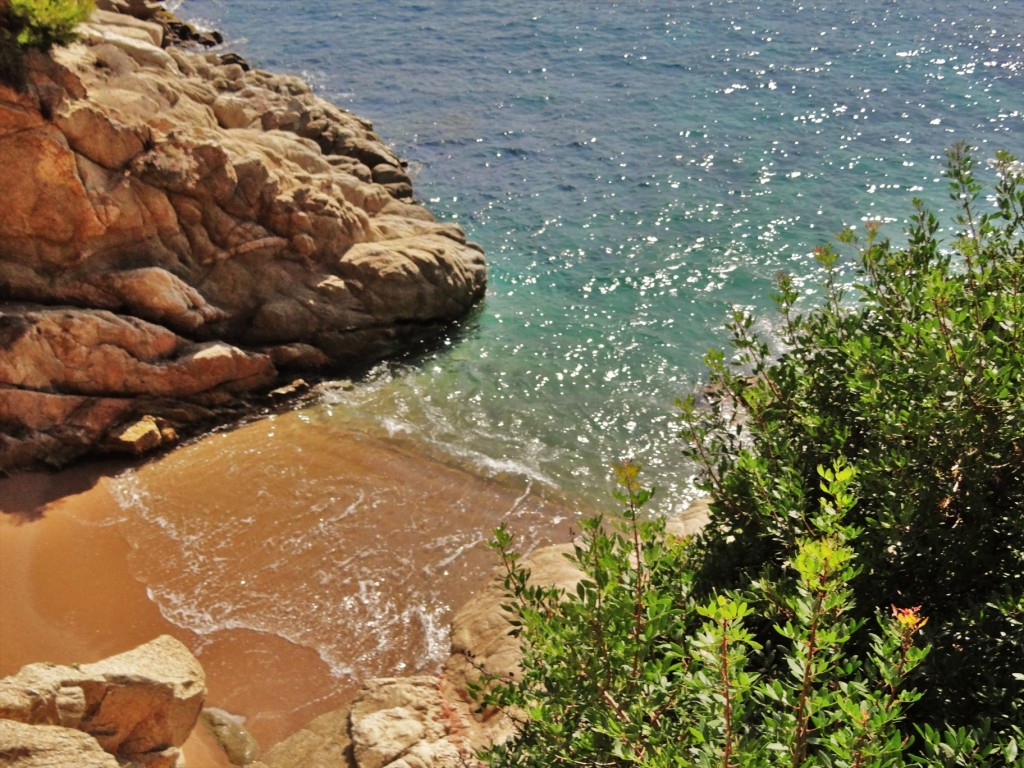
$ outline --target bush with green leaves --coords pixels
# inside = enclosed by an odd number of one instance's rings
[[[522,671],[513,677],[485,676],[475,692],[483,705],[503,709],[516,723],[515,737],[483,754],[492,766],[694,766],[722,768],[936,766],[1015,766],[1019,748],[1014,738],[993,738],[986,729],[919,728],[916,740],[908,736],[908,713],[921,694],[906,683],[930,652],[917,641],[929,621],[916,606],[891,606],[868,621],[857,617],[852,586],[861,571],[856,548],[861,532],[851,525],[855,471],[841,462],[819,470],[818,511],[809,518],[788,567],[775,581],[758,580],[741,589],[699,594],[694,576],[696,543],[666,535],[664,520],[641,520],[639,510],[650,494],[636,483],[636,465],[626,464],[617,472],[627,509],[621,520],[585,520],[570,559],[583,576],[573,593],[532,583],[506,528],[499,528],[492,542],[504,565],[508,605],[523,652]],[[754,627],[769,623],[778,642],[764,643]],[[858,633],[868,638],[863,654],[851,648]]]
[[[46,50],[55,45],[64,45],[76,40],[75,27],[89,18],[94,9],[94,0],[10,0],[10,7],[6,14],[5,24],[21,46]]]
[[[826,273],[823,304],[801,315],[792,281],[780,276],[777,296],[784,353],[752,335],[753,319],[738,312],[731,325],[735,354],[709,353],[710,384],[703,404],[692,396],[679,403],[688,452],[704,470],[703,483],[713,499],[711,521],[699,538],[683,542],[666,534],[663,521],[643,519],[640,509],[648,498],[629,463],[617,471],[626,513],[619,520],[585,520],[571,558],[584,576],[574,593],[531,584],[504,528],[494,537],[524,656],[520,675],[486,681],[477,692],[483,703],[504,709],[517,723],[517,736],[486,755],[497,766],[613,765],[676,766],[1020,766],[1024,709],[1024,186],[1020,164],[1006,154],[997,157],[994,206],[983,205],[969,152],[955,146],[947,172],[960,213],[955,238],[940,246],[937,221],[916,202],[906,247],[894,247],[869,223],[865,243],[843,234],[859,265],[856,295],[838,283],[840,251],[829,246],[816,254]]]
[[[829,246],[816,253],[826,273],[824,306],[802,314],[796,312],[797,295],[790,279],[780,277],[777,291],[785,353],[774,358],[766,342],[751,335],[751,318],[737,313],[731,325],[736,356],[729,364],[720,353],[708,355],[713,387],[707,414],[690,397],[680,405],[691,452],[702,463],[715,504],[697,579],[704,589],[724,588],[786,567],[815,503],[805,490],[816,486],[816,467],[840,456],[857,468],[858,507],[851,522],[864,530],[857,549],[862,572],[851,585],[863,616],[887,604],[920,605],[931,619],[926,635],[934,650],[917,675],[928,682],[917,710],[922,720],[966,726],[988,717],[1001,728],[1024,720],[1024,428],[1024,180],[1020,163],[1007,154],[997,155],[994,205],[983,204],[971,156],[962,145],[951,149],[947,171],[958,229],[944,246],[937,240],[937,220],[916,202],[906,247],[894,248],[870,222],[863,244],[848,231],[839,240],[856,250],[858,279],[854,303],[835,279],[841,252]]]

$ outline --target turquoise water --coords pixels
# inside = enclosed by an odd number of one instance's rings
[[[377,367],[353,389],[338,389],[309,414],[310,427],[389,434],[483,475],[501,476],[588,503],[606,498],[608,465],[627,455],[646,464],[664,510],[686,500],[692,473],[679,457],[672,403],[701,382],[703,352],[725,341],[720,329],[735,305],[762,313],[761,330],[771,333],[769,286],[779,269],[794,273],[812,301],[816,272],[811,250],[841,228],[871,219],[889,222],[883,231],[897,239],[912,196],[947,209],[946,185],[940,176],[945,150],[957,139],[978,146],[984,158],[1003,148],[1024,156],[1024,2],[718,0],[714,2],[558,2],[535,0],[248,1],[183,0],[178,13],[224,31],[229,45],[259,67],[304,75],[322,96],[373,120],[378,130],[409,162],[417,193],[439,217],[459,222],[490,257],[490,285],[485,304],[434,351]]]

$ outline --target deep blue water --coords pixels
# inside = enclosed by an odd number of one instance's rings
[[[704,350],[725,343],[720,328],[735,305],[760,312],[762,331],[772,332],[770,285],[779,269],[794,273],[812,301],[817,271],[810,251],[844,227],[882,218],[886,233],[897,240],[913,196],[947,209],[947,187],[941,177],[945,150],[956,140],[967,141],[987,159],[999,148],[1024,156],[1024,1],[922,0],[754,0],[601,2],[464,0],[249,1],[183,0],[178,13],[222,30],[233,48],[259,67],[304,75],[322,96],[373,120],[379,132],[409,161],[418,195],[439,217],[459,222],[487,251],[491,272],[487,301],[440,350],[422,359],[379,366],[365,383],[339,392],[309,414],[311,426],[390,433],[475,470],[591,501],[605,497],[609,464],[629,455],[645,463],[665,509],[684,499],[691,473],[679,458],[672,402],[700,383]]]

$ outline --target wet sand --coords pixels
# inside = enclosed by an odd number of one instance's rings
[[[246,725],[261,744],[270,746],[317,715],[346,704],[356,687],[330,677],[328,669],[315,652],[262,632],[228,631],[207,638],[168,622],[147,595],[146,588],[128,569],[129,546],[109,519],[118,512],[101,476],[93,488],[60,497],[61,488],[77,489],[82,472],[74,469],[70,477],[59,474],[23,475],[0,481],[0,560],[0,677],[12,674],[26,664],[41,661],[65,664],[92,662],[129,649],[164,633],[184,642],[202,662],[210,689],[206,704],[246,716]],[[229,766],[200,727],[186,748],[187,764],[195,766]],[[27,503],[22,487],[29,478],[37,484],[35,494],[50,497],[45,504]]]
[[[522,490],[478,478],[374,440],[317,432],[323,445],[305,446],[301,473],[271,473],[266,481],[247,473],[291,466],[296,440],[307,439],[294,415],[216,436],[129,471],[134,485],[146,487],[150,517],[124,509],[124,481],[111,475],[118,467],[87,468],[58,474],[21,475],[0,481],[0,648],[0,677],[32,662],[87,663],[125,650],[165,633],[184,641],[204,666],[209,689],[207,704],[246,718],[246,726],[265,750],[321,713],[344,706],[366,676],[432,671],[438,667],[438,652],[415,619],[424,605],[434,606],[429,618],[442,623],[487,577],[495,561],[483,542],[486,532],[512,512],[518,527],[529,529],[528,546],[547,539],[562,510],[540,501],[525,504]],[[172,622],[166,594],[192,594],[218,604],[193,606],[201,615],[230,615],[234,607],[219,603],[266,598],[246,609],[245,622],[260,623],[260,610],[273,612],[286,602],[313,628],[294,628],[304,642],[289,641],[277,632],[220,626],[212,628]],[[211,578],[204,572],[226,557],[238,558],[237,572],[253,574],[249,590],[209,593]],[[206,738],[189,743],[191,766],[219,764]],[[351,674],[340,674],[322,659],[349,649],[356,658]],[[297,526],[321,528],[316,536],[273,532],[281,519],[294,519]],[[337,633],[337,649],[325,651],[323,632]],[[260,507],[269,487],[276,496]],[[243,516],[248,526],[226,524]],[[362,595],[368,582],[373,586],[368,600]],[[216,570],[212,582],[226,579]]]

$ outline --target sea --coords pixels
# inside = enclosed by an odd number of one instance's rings
[[[458,223],[488,254],[489,288],[481,305],[434,344],[326,386],[316,404],[239,430],[225,431],[115,479],[114,491],[133,545],[141,553],[161,546],[170,559],[160,574],[140,556],[135,571],[168,619],[201,633],[240,627],[273,633],[316,649],[340,677],[426,669],[445,655],[444,628],[455,598],[440,583],[458,577],[466,590],[480,585],[493,562],[484,544],[489,529],[503,521],[527,530],[523,545],[568,538],[579,515],[614,511],[609,468],[625,458],[641,463],[644,481],[656,489],[651,513],[671,515],[696,496],[695,469],[684,460],[674,400],[702,387],[706,350],[729,344],[723,326],[737,308],[755,314],[757,330],[771,341],[777,323],[770,294],[778,272],[792,274],[808,309],[817,301],[820,272],[812,250],[845,228],[881,220],[883,234],[899,242],[914,198],[934,209],[950,239],[953,207],[943,172],[946,152],[957,141],[976,147],[980,178],[993,181],[987,161],[1003,149],[1024,157],[1024,2],[1017,0],[641,0],[618,2],[551,0],[182,0],[169,6],[196,25],[217,30],[252,66],[302,76],[324,98],[367,118],[409,166],[417,196],[439,219]],[[379,650],[413,636],[404,661]],[[842,279],[854,280],[855,253],[843,250]],[[358,654],[339,625],[371,639]]]

